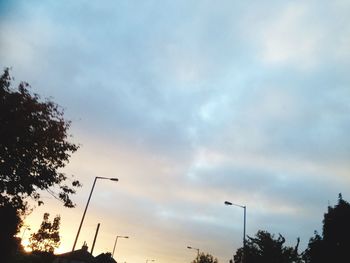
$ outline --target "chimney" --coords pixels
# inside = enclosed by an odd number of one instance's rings
[[[84,241],[82,248],[83,251],[88,251],[88,247],[86,241]]]

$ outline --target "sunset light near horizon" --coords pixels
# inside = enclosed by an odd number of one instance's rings
[[[26,245],[31,234],[38,230],[44,213],[49,212],[51,221],[57,215],[61,216],[61,246],[54,252],[59,254],[71,251],[95,176],[116,178],[120,181],[97,180],[76,247],[81,248],[85,240],[90,252],[98,222],[100,226],[93,255],[113,251],[116,236],[129,236],[118,240],[114,256],[119,263],[143,263],[152,258],[157,263],[191,263],[197,254],[190,246],[217,257],[220,263],[227,263],[242,245],[243,225],[243,208],[224,205],[225,200],[247,207],[247,236],[254,236],[260,229],[285,236],[287,245],[294,246],[300,236],[300,246],[303,250],[316,230],[322,233],[322,218],[328,206],[336,204],[339,192],[350,201],[350,1],[341,0],[327,1],[192,1],[117,1],[113,0],[97,1],[43,1],[0,1],[0,68],[10,67],[16,84],[26,80],[31,86],[31,91],[40,95],[41,99],[50,98],[64,109],[65,118],[72,121],[69,140],[81,146],[64,169],[65,173],[80,181],[83,185],[71,199],[76,203],[76,208],[67,208],[46,192],[42,193],[44,205],[36,207],[24,220],[31,228],[18,234]]]

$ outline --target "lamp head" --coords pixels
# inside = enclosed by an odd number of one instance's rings
[[[232,203],[228,201],[225,201],[224,204],[227,205],[232,205]]]
[[[111,181],[119,181],[119,179],[117,178],[110,178]]]

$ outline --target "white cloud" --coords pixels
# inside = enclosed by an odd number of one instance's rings
[[[104,221],[98,252],[110,248],[115,231],[135,236],[125,251],[127,261],[141,262],[147,254],[160,255],[159,261],[176,262],[193,259],[186,254],[186,246],[195,244],[219,257],[225,263],[232,253],[232,245],[241,246],[241,225],[232,223],[241,220],[241,213],[223,208],[222,202],[228,198],[249,205],[249,234],[262,227],[291,236],[314,231],[308,227],[320,222],[324,205],[339,189],[345,195],[349,188],[349,96],[347,61],[349,55],[348,40],[348,3],[341,1],[324,5],[318,2],[239,2],[226,1],[222,3],[178,1],[140,3],[111,1],[98,5],[84,1],[71,3],[58,2],[14,5],[13,13],[1,19],[1,44],[0,55],[3,66],[13,66],[16,79],[30,81],[34,91],[46,97],[51,96],[64,107],[73,124],[74,141],[82,144],[80,151],[73,157],[67,171],[76,175],[85,184],[76,197],[79,208],[62,216],[63,220],[79,221],[94,176],[116,176],[121,180],[115,185],[99,182],[97,187],[104,192],[96,191],[86,228],[93,232],[99,219]],[[71,242],[75,226],[69,222],[62,225],[66,243]],[[88,232],[82,238],[91,239]],[[53,203],[49,209],[58,210]],[[13,19],[19,16],[25,20]]]
[[[279,64],[286,65],[290,64],[297,68],[304,69],[312,68],[318,64],[320,49],[324,40],[324,35],[319,25],[315,24],[310,20],[312,19],[310,7],[305,3],[296,3],[294,2],[287,5],[276,17],[268,18],[266,23],[262,23],[263,26],[259,28],[258,36],[260,37],[261,43],[262,58],[266,62],[272,64]]]

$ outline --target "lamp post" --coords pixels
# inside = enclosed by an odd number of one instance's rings
[[[187,246],[188,250],[189,249],[197,250],[197,263],[199,260],[199,249],[198,248],[194,248],[190,246]]]
[[[241,205],[232,203],[233,202],[225,201],[224,204],[230,206],[234,206],[239,207],[244,209],[244,218],[243,235],[243,246],[242,263],[246,262],[245,261],[245,257],[246,243],[246,206]]]
[[[83,214],[78,230],[74,243],[72,250],[73,252],[74,250],[76,245],[80,232],[85,216],[87,210],[91,197],[92,194],[96,183],[97,179],[105,179],[113,181],[118,181],[118,178],[99,177],[95,177],[92,188],[90,192],[86,206],[84,211]]]
[[[113,250],[112,255],[113,259],[114,258],[114,254],[117,242],[118,238],[130,238],[127,236],[116,236],[116,237]]]

